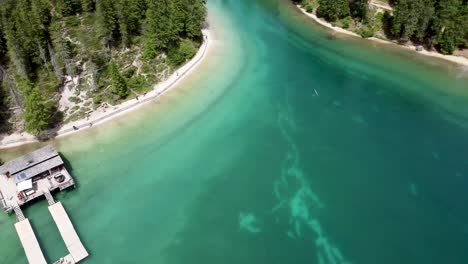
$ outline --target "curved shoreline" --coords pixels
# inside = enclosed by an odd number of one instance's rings
[[[206,29],[202,31],[204,38],[201,46],[194,57],[184,65],[176,70],[171,76],[164,81],[154,85],[152,90],[144,95],[140,95],[138,99],[132,99],[106,109],[99,108],[92,112],[88,118],[84,118],[73,122],[68,123],[61,127],[54,133],[55,137],[51,138],[50,140],[70,135],[87,129],[105,122],[123,114],[134,110],[143,105],[153,100],[158,98],[170,90],[200,64],[208,53],[212,45],[212,38],[210,30]],[[0,141],[0,149],[16,147],[26,144],[37,142],[40,141],[35,137],[25,132],[23,133],[16,132],[2,138]],[[50,132],[54,132],[53,128]]]
[[[416,52],[418,54],[424,55],[428,56],[442,59],[464,66],[468,67],[468,59],[460,56],[450,55],[444,55],[440,53],[432,51],[428,51],[424,49],[421,51],[416,51],[416,46],[412,45],[400,45],[396,43],[386,40],[381,39],[374,37],[366,38],[366,39],[384,44],[388,44],[392,45]],[[336,32],[342,33],[348,35],[357,37],[362,38],[361,36],[351,31],[338,27],[334,26],[330,23],[318,18],[315,14],[309,13],[303,8],[299,5],[295,6],[304,14],[319,24]]]

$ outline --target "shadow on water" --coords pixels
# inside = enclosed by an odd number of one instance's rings
[[[59,154],[62,159],[64,163],[65,168],[69,173],[73,179],[75,183],[75,188],[69,188],[65,190],[67,194],[70,190],[74,190],[79,184],[79,181],[77,177],[74,177],[74,169],[71,162],[70,161],[66,156],[59,152]]]
[[[48,263],[52,263],[55,262],[45,249],[44,244],[45,246],[45,241],[41,238],[42,237],[37,235],[37,232],[35,232],[36,237],[38,241],[40,247],[44,256]],[[38,228],[34,223],[34,221],[30,221],[32,220],[29,221],[33,230],[38,230]]]

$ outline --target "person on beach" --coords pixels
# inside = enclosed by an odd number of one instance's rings
[[[136,97],[137,102],[139,99],[138,94]]]

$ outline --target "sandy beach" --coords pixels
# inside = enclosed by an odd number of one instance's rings
[[[396,43],[389,41],[373,37],[369,38],[369,40],[377,42],[384,44],[393,45],[407,49],[415,52],[419,54],[442,59],[459,64],[460,65],[468,67],[468,59],[460,56],[450,55],[444,55],[440,53],[433,51],[429,51],[424,49],[421,51],[416,51],[416,46],[412,45],[400,45]],[[306,12],[306,10],[300,6],[296,5],[298,9],[307,16],[311,18],[316,22],[321,25],[328,28],[340,33],[361,38],[361,36],[351,31],[338,27],[334,26],[330,23],[318,18],[315,14]]]
[[[193,58],[184,65],[176,70],[171,76],[164,81],[154,85],[153,90],[145,94],[140,95],[135,99],[129,100],[117,105],[109,105],[106,108],[100,107],[92,112],[88,117],[80,120],[68,123],[57,129],[52,129],[49,133],[55,134],[55,138],[58,138],[79,132],[102,123],[130,111],[134,110],[148,102],[161,96],[173,88],[178,83],[190,74],[203,60],[207,55],[212,45],[212,36],[210,30],[207,29],[203,30],[204,40],[201,47]],[[25,144],[39,141],[36,137],[25,132],[16,132],[9,135],[0,135],[0,149],[15,147]]]

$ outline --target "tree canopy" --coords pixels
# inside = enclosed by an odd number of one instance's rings
[[[388,26],[387,37],[403,42],[411,40],[425,45],[429,47],[435,46],[441,53],[450,54],[457,48],[468,47],[468,0],[394,0],[389,2],[393,7],[393,15],[388,14],[380,16],[389,19],[385,21],[385,26]],[[367,35],[372,36],[374,32],[372,26],[367,25],[369,17],[369,0],[318,0],[319,6],[316,11],[318,16],[330,21],[335,21],[350,16],[356,20],[356,24],[362,24],[362,29],[371,28]],[[301,0],[308,5],[316,0]]]
[[[447,54],[452,53],[457,47],[468,46],[468,1],[460,0],[399,0],[395,2],[393,23],[392,24],[392,32],[396,38],[405,41],[411,39],[431,45],[439,47],[440,51]]]
[[[50,127],[51,121],[51,117],[52,113],[50,105],[46,100],[37,87],[33,87],[28,93],[26,97],[25,103],[25,107],[24,111],[23,116],[26,122],[25,128],[27,132],[29,132],[34,135],[41,135],[46,129]]]
[[[205,0],[0,0],[0,118],[5,121],[4,113],[12,106],[22,109],[26,129],[35,135],[50,127],[60,97],[58,89],[71,79],[83,79],[88,76],[92,76],[92,81],[80,80],[74,85],[80,85],[80,89],[84,89],[89,85],[95,92],[111,85],[110,92],[124,98],[128,96],[127,79],[132,77],[122,76],[124,66],[129,63],[114,63],[116,52],[133,49],[143,53],[142,58],[147,59],[149,63],[163,53],[176,61],[183,61],[194,54],[190,48],[199,46],[202,40],[201,27],[206,15]],[[142,76],[138,76],[138,81],[150,87],[150,82],[159,81],[153,68],[147,66]],[[140,57],[133,53],[128,59],[133,60]],[[15,100],[10,100],[10,94],[15,94]],[[173,63],[169,60],[162,63]]]
[[[317,10],[317,16],[325,18],[327,20],[333,21],[347,16],[350,15],[350,10],[348,0],[319,0],[319,6]]]
[[[112,81],[112,86],[113,92],[121,98],[123,98],[127,97],[129,93],[127,85],[125,80],[121,75],[119,72],[117,65],[115,63],[111,63],[110,66],[110,70]]]

